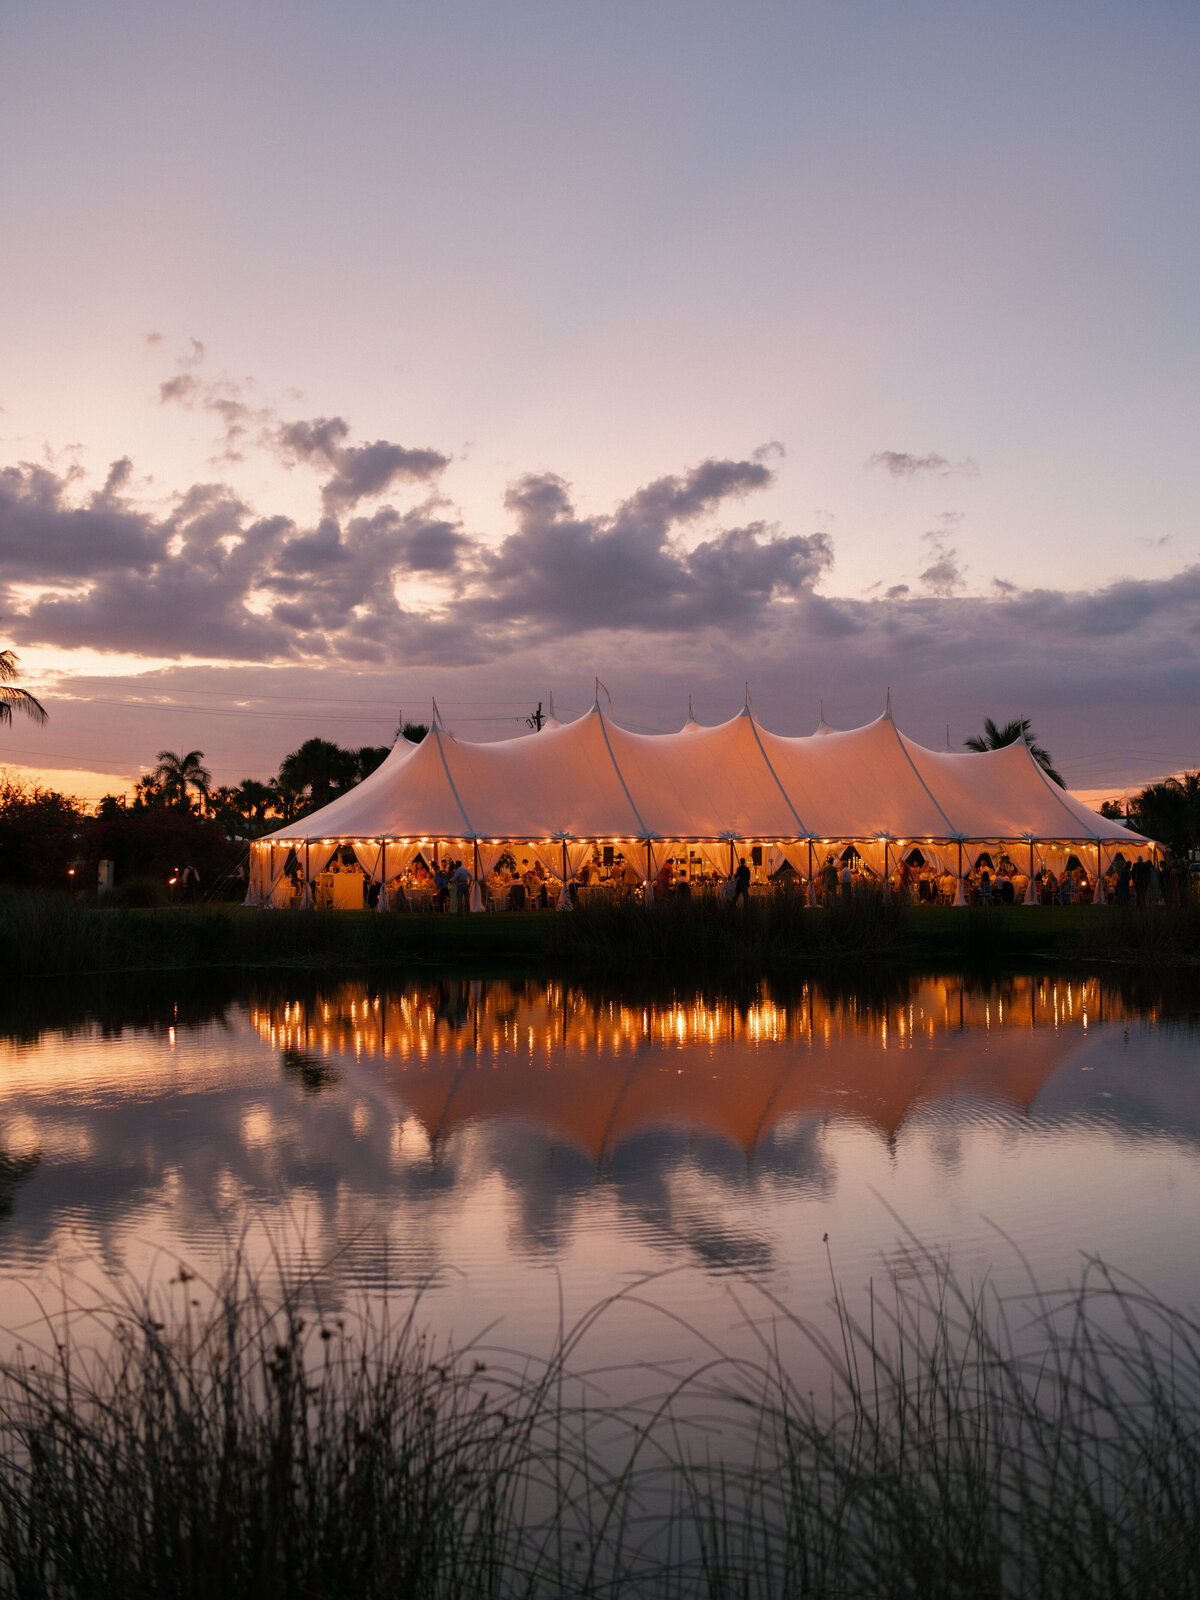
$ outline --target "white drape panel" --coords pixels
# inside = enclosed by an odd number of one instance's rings
[[[487,908],[483,892],[484,882],[494,869],[497,862],[507,847],[507,842],[476,841],[469,866],[473,874],[469,902],[470,913],[483,914]],[[475,862],[477,857],[478,863],[478,876],[474,875],[476,871]]]
[[[322,842],[314,843],[310,842],[307,847],[307,870],[304,875],[304,885],[300,903],[301,909],[309,910],[314,909],[313,881],[327,866],[339,847]],[[305,859],[305,845],[297,846],[297,854],[303,870]]]
[[[731,876],[729,843],[725,841],[700,843],[696,848],[706,864],[714,873],[719,881]]]
[[[802,877],[807,876],[808,866],[808,840],[785,840],[779,842],[778,847],[784,859],[790,863],[797,874]]]
[[[380,867],[382,883],[376,909],[381,913],[392,910],[392,894],[388,886],[390,881],[402,875],[410,869],[420,851],[419,844],[408,842],[398,843],[386,840],[381,855]]]
[[[593,847],[590,841],[568,841],[567,845],[568,865],[568,870],[572,878],[577,876],[591,856]]]
[[[591,841],[567,840],[566,845],[567,867],[567,879],[563,881],[558,901],[558,910],[572,910],[572,905],[569,893],[569,883],[580,871],[591,856],[592,846]]]
[[[481,875],[485,879],[493,872],[500,858],[509,847],[507,841],[478,841],[478,847]]]
[[[1068,847],[1048,844],[1035,844],[1035,857],[1040,860],[1043,866],[1047,867],[1054,873],[1056,877],[1060,877],[1065,868],[1068,857],[1072,852]]]
[[[304,886],[300,903],[302,909],[309,910],[314,909],[313,883],[318,875],[323,872],[339,848],[336,844],[310,841],[307,846],[301,845],[297,846],[297,855],[304,873]],[[308,865],[305,871],[306,856]]]
[[[885,851],[887,858],[887,868],[891,871],[895,871],[895,854],[893,848],[882,841],[875,840],[855,841],[855,847],[865,863],[881,881],[885,875]],[[838,865],[840,875],[841,867],[840,857],[846,847],[843,843],[835,852],[835,861]]]
[[[422,848],[416,843],[399,843],[388,841],[382,865],[388,879],[400,876],[409,871]]]
[[[268,870],[270,847],[252,846],[250,854],[247,892],[244,903],[247,906],[262,906],[269,883]]]
[[[548,878],[552,877],[556,881],[562,881],[562,847],[559,841],[551,841],[547,843],[531,841],[527,847],[529,858],[541,864]]]
[[[266,898],[266,905],[273,909],[282,909],[290,906],[292,901],[292,885],[285,875],[288,858],[291,852],[291,847],[283,845],[271,847],[271,882]]]
[[[369,881],[380,882],[382,863],[382,847],[379,841],[361,841],[355,843],[353,847],[355,857]]]

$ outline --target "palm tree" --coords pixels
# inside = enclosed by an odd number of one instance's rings
[[[322,806],[339,793],[352,786],[357,780],[357,760],[355,754],[328,740],[315,737],[307,740],[296,750],[288,754],[281,763],[278,776],[279,788],[307,794],[314,808]]]
[[[203,751],[194,750],[180,756],[168,750],[159,751],[158,762],[152,776],[160,783],[168,801],[181,809],[192,809],[188,793],[189,788],[195,789],[202,801],[207,798],[211,784],[211,774],[203,765]]]
[[[280,775],[269,780],[272,807],[284,825],[294,822],[304,808],[304,790],[289,779],[282,771]]]
[[[356,781],[362,781],[381,765],[390,753],[390,747],[384,746],[375,747],[363,746],[352,752],[354,760]]]
[[[275,800],[275,793],[269,785],[251,778],[243,779],[236,792],[238,813],[252,829],[256,827],[265,828],[268,813]]]
[[[17,666],[18,659],[12,651],[7,649],[0,651],[0,725],[11,724],[14,709],[18,710],[39,724],[44,724],[48,715],[45,709],[29,691],[13,686],[18,675]]]
[[[1185,772],[1181,778],[1173,776],[1148,786],[1130,799],[1129,808],[1132,825],[1139,831],[1167,845],[1174,855],[1185,856],[1200,844],[1200,772]]]
[[[1061,787],[1066,787],[1064,779],[1054,767],[1050,754],[1036,743],[1030,719],[1013,719],[1000,728],[991,718],[984,718],[984,736],[973,736],[965,741],[965,748],[978,752],[995,750],[1020,742],[1026,745],[1032,757],[1051,779]]]

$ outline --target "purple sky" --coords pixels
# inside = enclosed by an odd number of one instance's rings
[[[0,730],[0,760],[87,788],[134,776],[164,748],[203,748],[219,782],[266,775],[309,733],[377,744],[436,698],[461,736],[504,737],[552,690],[561,715],[586,708],[598,673],[628,726],[659,729],[733,714],[748,680],[761,717],[784,733],[867,720],[891,687],[900,725],[932,745],[1026,714],[1074,788],[1121,788],[1200,761],[1200,96],[1200,13],[1192,4],[706,4],[403,4],[67,5],[8,8],[0,28],[0,200],[7,223],[0,297],[0,645],[12,644],[52,719]]]

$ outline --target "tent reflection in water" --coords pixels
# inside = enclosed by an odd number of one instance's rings
[[[781,1002],[762,994],[746,1007],[703,999],[633,1006],[569,986],[449,979],[407,992],[374,991],[359,981],[326,990],[319,1000],[260,1004],[251,1014],[258,1032],[273,1045],[354,1074],[355,1088],[384,1093],[420,1123],[433,1148],[472,1125],[514,1118],[599,1163],[639,1134],[666,1127],[718,1138],[747,1157],[776,1131],[799,1120],[853,1121],[891,1142],[921,1109],[962,1096],[1028,1113],[1043,1087],[1086,1044],[1088,1020],[1125,1014],[1094,979],[1059,981],[1022,975],[967,995],[961,980],[921,977],[906,984],[903,995],[862,1008],[809,986]]]
[[[733,855],[759,843],[770,848],[769,871],[787,862],[801,876],[852,843],[875,876],[885,878],[915,846],[927,863],[960,879],[983,850],[1003,851],[1032,876],[1043,864],[1059,874],[1073,851],[1091,875],[1108,870],[1117,853],[1157,852],[1153,842],[1089,809],[1048,778],[1022,742],[982,753],[929,750],[900,733],[890,711],[857,730],[838,732],[823,721],[812,737],[781,736],[763,727],[748,704],[728,722],[707,728],[691,720],[675,734],[645,735],[621,728],[596,701],[587,713],[565,725],[552,718],[540,731],[493,743],[461,742],[447,731],[435,709],[430,731],[417,746],[401,739],[381,766],[357,787],[308,817],[254,844],[248,904],[285,904],[289,857],[310,883],[340,849],[350,847],[368,879],[385,883],[434,851],[461,859],[480,881],[513,845],[559,882],[574,877],[597,845],[613,845],[634,860],[647,880],[683,845],[695,851],[711,872],[729,873]]]

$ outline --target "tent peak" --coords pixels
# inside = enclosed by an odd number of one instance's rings
[[[824,712],[823,700],[819,701],[820,709],[820,713],[818,725],[813,736],[830,734],[836,731],[826,720]]]

